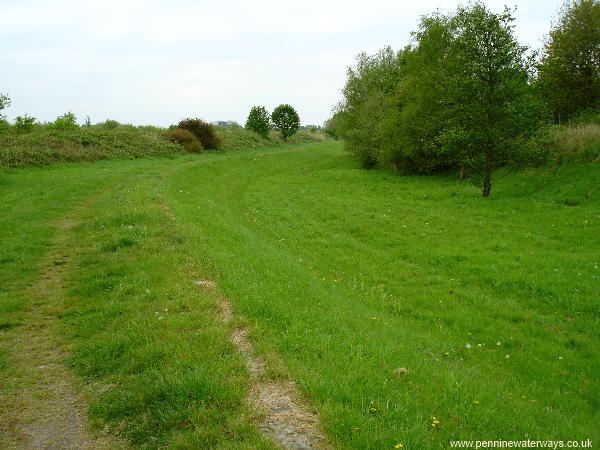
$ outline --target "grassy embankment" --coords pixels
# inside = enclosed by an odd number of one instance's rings
[[[161,157],[171,157],[186,153],[182,146],[169,140],[165,129],[151,126],[142,126],[138,127],[107,121],[106,123],[86,127],[72,126],[65,128],[58,128],[52,124],[34,125],[27,131],[18,131],[16,127],[7,127],[0,121],[0,167],[42,166],[63,162],[92,161],[108,159],[131,159]],[[279,133],[272,131],[269,138],[264,138],[253,132],[240,128],[217,128],[216,132],[223,144],[220,150],[227,151],[273,147],[282,145],[283,141]],[[294,144],[321,141],[326,138],[320,133],[310,133],[302,131],[290,138],[289,143]]]
[[[36,276],[36,266],[52,234],[51,221],[69,215],[78,219],[66,249],[72,259],[66,301],[60,314],[64,338],[74,346],[69,363],[84,381],[104,387],[89,391],[92,418],[140,445],[268,446],[255,430],[243,400],[249,380],[219,321],[215,298],[194,288],[191,281],[197,277],[213,279],[251,330],[251,341],[269,363],[271,377],[292,377],[318,413],[331,442],[338,448],[390,448],[400,441],[408,448],[448,448],[448,439],[523,438],[598,439],[600,359],[595,351],[600,342],[598,326],[600,289],[600,164],[549,167],[498,177],[492,198],[482,199],[477,188],[449,177],[398,176],[384,171],[362,171],[342,153],[337,142],[167,160],[108,162],[5,171],[0,177],[0,187],[4,201],[0,302],[2,311],[3,372],[17,371],[10,353],[10,337],[26,319],[24,289]],[[439,427],[432,427],[432,416],[440,420]]]

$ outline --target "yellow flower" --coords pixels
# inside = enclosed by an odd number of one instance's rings
[[[404,447],[405,446],[401,443],[397,443],[394,447],[396,449],[403,449]]]
[[[480,404],[481,403],[477,400],[474,400],[473,403],[474,405],[479,406]]]
[[[440,422],[436,417],[432,417],[431,420],[432,420],[431,427],[435,429],[439,428]]]

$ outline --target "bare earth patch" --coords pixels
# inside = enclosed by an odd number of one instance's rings
[[[303,449],[324,449],[330,447],[324,435],[318,428],[318,419],[315,413],[307,409],[298,390],[292,381],[275,381],[262,379],[266,369],[266,365],[263,359],[255,355],[244,328],[238,328],[233,330],[230,336],[231,341],[244,358],[246,366],[252,378],[252,383],[248,396],[248,402],[261,416],[260,428],[266,434],[277,444],[286,449],[298,450]],[[233,320],[233,311],[230,302],[222,297],[220,301],[221,316],[223,321],[227,324]]]
[[[41,266],[39,279],[25,292],[28,298],[25,308],[26,317],[23,324],[13,328],[2,337],[11,352],[14,368],[3,381],[0,393],[0,448],[15,449],[111,449],[126,448],[124,444],[106,436],[99,436],[91,434],[87,418],[87,407],[74,376],[62,362],[68,352],[68,348],[58,337],[58,316],[63,309],[64,289],[64,277],[69,265],[68,255],[63,251],[67,232],[74,225],[74,221],[66,220],[56,224],[57,234]]]

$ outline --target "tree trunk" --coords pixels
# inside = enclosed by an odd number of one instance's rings
[[[483,191],[483,196],[485,197],[489,196],[491,188],[491,183],[492,161],[491,152],[487,151],[485,154],[484,176]]]

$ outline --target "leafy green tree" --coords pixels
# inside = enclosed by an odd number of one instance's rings
[[[449,55],[446,59],[449,121],[443,133],[444,145],[455,152],[460,150],[462,162],[468,161],[483,176],[483,196],[490,195],[492,170],[495,164],[505,162],[516,145],[520,144],[523,137],[532,134],[541,124],[543,110],[534,97],[530,83],[528,61],[525,54],[527,49],[519,44],[514,36],[512,23],[514,18],[509,8],[498,14],[489,11],[482,3],[475,3],[465,7],[459,7],[451,22],[454,37],[449,48]]]
[[[600,2],[596,0],[577,0],[566,3],[561,12],[558,21],[551,31],[545,45],[538,71],[537,85],[541,93],[551,108],[556,122],[566,121],[580,110],[597,106],[600,99]]]
[[[270,116],[266,108],[262,106],[253,106],[250,111],[245,125],[246,128],[255,132],[265,138],[268,136],[270,128]]]
[[[384,124],[393,113],[395,102],[394,94],[402,75],[402,52],[395,52],[389,46],[372,55],[362,53],[358,55],[355,65],[348,68],[346,83],[342,91],[343,99],[336,108],[335,121],[336,131],[344,141],[345,149],[367,168],[377,165],[385,165],[389,160],[389,141],[384,131]]]
[[[275,128],[280,131],[284,140],[286,140],[294,134],[298,129],[300,125],[300,119],[295,109],[290,104],[282,104],[275,108],[271,116],[272,122]]]
[[[0,120],[2,120],[6,117],[1,114],[1,111],[9,107],[11,103],[10,99],[7,95],[0,93]]]
[[[422,18],[417,32],[413,33],[413,44],[410,49],[405,50],[404,76],[398,85],[396,106],[398,111],[394,117],[390,116],[387,121],[389,141],[396,143],[396,148],[392,149],[392,159],[395,166],[404,168],[421,173],[429,173],[458,165],[458,156],[444,145],[442,137],[452,113],[449,107],[451,101],[447,91],[449,50],[453,36],[451,17],[437,12]]]

